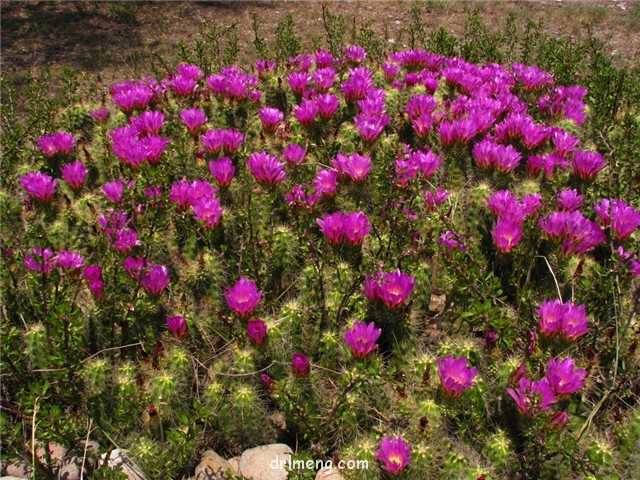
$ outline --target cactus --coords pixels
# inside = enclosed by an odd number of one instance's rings
[[[29,359],[34,369],[45,368],[48,364],[47,355],[48,349],[46,328],[45,330],[44,324],[39,323],[31,325],[25,333],[25,353]]]

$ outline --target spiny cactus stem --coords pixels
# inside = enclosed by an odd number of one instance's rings
[[[351,296],[354,294],[357,288],[362,282],[365,276],[361,275],[354,280],[345,294],[342,299],[336,314],[336,324],[339,324],[341,318],[342,312]]]

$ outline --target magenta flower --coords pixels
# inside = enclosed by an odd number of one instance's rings
[[[222,144],[224,152],[228,154],[231,154],[235,153],[244,139],[244,134],[239,131],[235,129],[227,129],[222,131]]]
[[[566,189],[561,191],[558,195],[558,209],[566,211],[573,211],[579,209],[582,205],[584,197],[583,195],[580,195],[576,189]]]
[[[120,229],[115,232],[115,238],[112,244],[113,248],[114,248],[120,252],[125,253],[129,252],[133,247],[140,245],[140,242],[137,237],[137,232],[132,229]]]
[[[149,263],[145,257],[141,258],[127,257],[124,262],[124,268],[128,275],[132,278],[138,280],[147,270]]]
[[[368,324],[356,321],[351,329],[347,328],[344,336],[344,340],[350,348],[354,357],[361,359],[366,357],[374,350],[378,348],[378,344],[375,343],[381,334],[381,329],[375,327],[374,321]]]
[[[98,109],[90,112],[95,121],[99,123],[105,123],[108,118],[110,114],[109,110],[105,108],[101,108],[103,109]]]
[[[215,197],[200,198],[192,203],[192,207],[194,214],[194,219],[204,222],[204,227],[211,230],[217,226],[223,214],[223,210],[220,205],[220,199]]]
[[[142,139],[140,142],[146,151],[146,159],[149,163],[154,164],[160,161],[162,155],[164,151],[170,142],[169,138],[162,137],[158,135],[151,135]]]
[[[203,200],[213,199],[217,193],[217,191],[208,181],[200,180],[194,180],[192,183],[188,184],[187,194],[188,202],[192,207]]]
[[[330,196],[334,194],[337,188],[338,172],[333,169],[323,169],[319,170],[316,176],[313,181],[316,191],[320,195],[325,195]]]
[[[181,64],[175,67],[178,74],[183,76],[183,77],[195,79],[199,79],[203,77],[203,71],[197,66],[193,64]]]
[[[143,133],[149,135],[158,134],[163,126],[165,117],[164,113],[157,111],[146,111],[137,117],[131,118],[130,123],[139,133]]]
[[[177,94],[181,96],[188,96],[193,94],[196,90],[198,85],[196,79],[194,78],[178,74],[174,76],[170,79],[169,84],[172,90]]]
[[[337,245],[343,242],[344,238],[343,221],[343,216],[342,212],[336,212],[332,214],[325,213],[323,219],[316,219],[316,221],[319,226],[322,233],[332,245]]]
[[[261,374],[260,377],[262,382],[267,389],[270,393],[274,393],[276,389],[276,383],[274,379],[267,374]]]
[[[224,130],[207,130],[200,138],[204,148],[209,152],[213,154],[218,154],[222,150],[224,142]]]
[[[167,326],[170,333],[177,338],[183,337],[188,331],[188,326],[186,321],[183,316],[177,316],[173,317],[167,317]]]
[[[180,116],[181,120],[185,126],[192,135],[195,135],[201,130],[208,120],[205,112],[197,108],[193,108],[180,111]]]
[[[297,120],[304,126],[308,128],[313,124],[317,117],[319,113],[319,107],[314,101],[310,100],[304,100],[301,104],[296,106],[294,110],[294,114]]]
[[[76,161],[77,162],[65,164],[61,169],[62,179],[67,182],[70,187],[75,190],[80,188],[83,186],[85,178],[88,172],[88,171],[82,162]]]
[[[66,250],[60,252],[54,257],[53,262],[58,266],[64,270],[76,270],[80,269],[84,267],[84,258],[80,254]]]
[[[566,426],[569,421],[569,414],[565,411],[558,411],[553,414],[549,419],[549,427],[553,430],[560,431]]]
[[[576,150],[580,143],[578,139],[571,134],[563,130],[558,128],[559,129],[553,129],[550,137],[556,151],[556,154],[563,158],[567,158]]]
[[[387,82],[390,82],[394,80],[400,71],[401,67],[392,63],[384,62],[382,66],[383,73]]]
[[[431,177],[440,164],[442,159],[431,151],[422,151],[418,150],[409,154],[408,161],[423,174],[425,178]]]
[[[371,158],[367,156],[363,156],[356,153],[348,157],[347,157],[339,153],[334,162],[334,168],[341,174],[347,175],[351,179],[356,182],[361,182],[365,180],[371,170]]]
[[[534,66],[529,66],[521,64],[515,63],[512,67],[517,79],[523,86],[527,90],[538,90],[553,84],[554,80],[553,75],[543,71]]]
[[[560,397],[572,394],[578,392],[584,386],[587,373],[584,369],[575,370],[573,358],[569,358],[562,360],[555,358],[551,358],[548,363],[547,369],[545,377],[554,393]]]
[[[135,109],[145,109],[155,97],[155,92],[151,87],[143,85],[135,85],[128,81],[127,85],[123,84],[123,88],[119,88],[114,92],[112,87],[112,98],[114,102],[123,112],[127,113],[131,112]]]
[[[546,337],[551,337],[560,332],[563,318],[566,308],[559,300],[546,300],[541,303],[540,307],[536,312],[540,318],[538,324],[541,334]]]
[[[123,228],[127,228],[130,222],[127,212],[111,209],[110,209],[102,215],[98,217],[97,221],[107,235],[112,235],[118,230]]]
[[[628,238],[640,225],[640,211],[639,211],[628,205],[623,200],[611,200],[611,229],[617,240],[623,240]]]
[[[381,468],[393,476],[399,475],[409,464],[411,460],[411,446],[403,440],[402,435],[395,437],[390,437],[384,436],[381,441],[379,449],[375,453],[376,457],[382,464]]]
[[[325,93],[316,96],[315,101],[316,106],[317,104],[319,116],[325,119],[331,118],[339,107],[340,103],[338,99],[335,95],[329,93]]]
[[[262,345],[266,341],[268,332],[265,324],[262,320],[258,319],[254,319],[249,321],[247,325],[247,333],[251,341],[257,345]]]
[[[462,393],[476,384],[473,380],[477,375],[477,367],[469,368],[467,365],[467,357],[462,357],[457,359],[452,356],[449,356],[443,359],[437,359],[438,371],[442,388],[447,395],[452,398],[459,398]]]
[[[331,88],[335,82],[336,76],[335,69],[328,67],[326,68],[320,68],[314,71],[312,75],[312,80],[314,83],[317,90],[321,92],[325,92]]]
[[[351,102],[365,98],[367,93],[373,86],[372,76],[374,72],[364,67],[357,67],[348,71],[349,77],[347,80],[341,83],[343,93],[347,102]]]
[[[237,315],[242,318],[246,317],[252,313],[260,302],[263,292],[258,290],[255,282],[247,280],[244,276],[237,281],[235,285],[229,288],[225,293],[225,298],[232,311]]]
[[[221,188],[229,186],[234,176],[235,172],[235,168],[230,158],[224,157],[216,161],[209,162],[209,169],[217,184]]]
[[[109,201],[113,203],[119,202],[122,197],[124,189],[124,182],[119,180],[106,183],[102,186],[102,192],[105,198]]]
[[[415,94],[408,101],[406,111],[411,119],[417,118],[425,114],[431,114],[436,109],[438,102],[436,98],[430,95],[424,94]]]
[[[368,115],[361,113],[354,120],[356,128],[364,140],[368,142],[375,141],[390,121],[390,117],[384,113],[376,115]]]
[[[306,378],[310,372],[310,362],[308,357],[304,354],[294,353],[292,356],[292,370],[295,376],[302,378]]]
[[[306,72],[293,72],[287,76],[287,80],[293,92],[297,94],[302,94],[307,87],[310,77]]]
[[[353,212],[342,215],[341,222],[341,229],[345,239],[350,245],[355,246],[360,245],[365,237],[372,229],[372,228],[367,218],[363,212],[359,211],[360,212]]]
[[[27,253],[24,258],[24,264],[26,269],[38,272],[42,272],[47,276],[50,272],[54,262],[52,258],[54,256],[54,252],[47,248],[43,249],[37,248],[31,248],[31,254]]]
[[[156,296],[160,294],[170,283],[169,276],[169,269],[163,265],[155,264],[141,277],[141,284],[148,294]]]
[[[222,150],[229,154],[235,153],[241,143],[244,139],[244,135],[236,129],[222,129],[220,130],[208,130],[200,137],[204,148],[209,152],[213,154],[218,154]]]
[[[68,155],[75,145],[75,138],[70,134],[66,132],[57,132],[59,133],[44,135],[35,139],[39,149],[47,157],[51,157],[57,154]]]
[[[436,119],[429,114],[423,114],[411,119],[411,122],[414,130],[417,137],[423,139],[427,138]]]
[[[425,204],[428,211],[435,211],[436,207],[445,202],[451,193],[450,191],[443,190],[439,188],[434,192],[427,190],[425,193]]]
[[[102,298],[103,296],[104,283],[102,277],[102,269],[98,266],[86,266],[83,272],[83,278],[87,281],[88,287],[91,293],[97,298]]]
[[[50,201],[54,195],[57,184],[57,180],[41,172],[30,172],[20,178],[20,184],[29,196],[34,199],[44,202]]]
[[[362,62],[366,59],[367,54],[366,50],[362,47],[357,45],[350,45],[344,49],[344,55],[345,59],[349,61],[357,64]]]
[[[588,323],[588,318],[585,309],[585,305],[574,305],[571,301],[564,305],[564,310],[561,322],[560,334],[568,340],[575,340],[589,332]]]
[[[487,197],[487,203],[493,214],[500,220],[521,224],[526,220],[526,212],[523,204],[518,200],[517,196],[508,190],[502,190],[492,194],[491,196]]]
[[[299,145],[294,143],[286,146],[282,153],[282,157],[287,163],[290,167],[294,167],[301,164],[305,161],[307,153],[306,149]]]
[[[161,197],[162,195],[162,191],[161,187],[155,187],[149,185],[145,187],[145,195],[148,197]]]
[[[265,130],[273,132],[276,130],[279,125],[284,119],[284,113],[276,108],[273,108],[265,106],[258,112],[258,116],[260,119],[265,129]]]
[[[274,156],[263,151],[258,153],[252,153],[247,161],[247,165],[256,180],[262,184],[272,186],[278,186],[287,175],[285,168],[285,164],[281,162]]]
[[[521,378],[517,389],[507,388],[507,391],[514,400],[518,409],[522,415],[528,416],[537,414],[540,411],[548,411],[553,403],[558,401],[546,377],[539,381],[533,382],[526,378]]]
[[[314,54],[317,69],[324,68],[331,66],[335,62],[332,54],[322,49],[318,49]]]
[[[261,78],[265,76],[270,71],[274,70],[275,66],[275,62],[271,61],[267,61],[263,59],[258,59],[254,65],[258,74]]]
[[[606,167],[606,163],[603,158],[599,153],[579,150],[574,155],[572,160],[574,171],[579,178],[586,180],[590,180],[594,179],[598,172]]]
[[[520,241],[522,237],[523,229],[521,225],[515,222],[501,219],[498,219],[493,230],[491,232],[497,247],[501,252],[510,252]]]
[[[392,309],[399,308],[406,300],[412,292],[414,288],[414,277],[403,273],[399,269],[394,272],[388,273],[379,273],[372,277],[368,276],[365,282],[364,292],[370,300],[375,301],[380,300],[387,308]]]

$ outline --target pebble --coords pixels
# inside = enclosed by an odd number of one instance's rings
[[[287,464],[293,452],[289,446],[284,444],[274,444],[256,447],[244,451],[240,459],[239,465],[241,474],[249,480],[286,480],[288,475],[286,470]]]
[[[318,471],[316,475],[315,480],[345,480],[338,469],[328,467],[324,467]]]
[[[106,460],[108,468],[115,470],[116,469],[121,469],[129,480],[148,480],[148,478],[136,464],[122,451],[118,449],[113,449],[108,458],[106,453],[102,455],[102,461]]]
[[[212,450],[207,450],[203,455],[199,464],[195,470],[195,480],[216,480],[224,478],[233,478],[226,475],[228,471],[234,472],[234,470],[231,464]]]

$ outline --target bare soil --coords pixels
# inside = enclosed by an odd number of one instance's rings
[[[323,35],[322,9],[320,1],[107,2],[23,2],[1,0],[1,22],[2,72],[20,80],[47,68],[57,73],[66,68],[96,76],[108,83],[149,74],[150,59],[157,55],[172,56],[179,40],[191,45],[200,34],[215,25],[223,27],[237,23],[240,40],[240,63],[254,57],[251,15],[255,13],[259,21],[260,34],[273,44],[276,26],[286,13],[294,14],[297,30],[307,48],[320,41]],[[443,27],[451,33],[459,34],[463,32],[467,8],[479,7],[486,23],[496,30],[504,26],[508,13],[514,13],[522,29],[528,19],[543,22],[545,31],[562,38],[581,39],[586,33],[586,25],[591,23],[598,37],[608,42],[612,54],[618,57],[619,63],[636,64],[640,56],[640,0],[603,0],[585,1],[551,0],[489,1],[475,2],[424,0],[419,2],[423,11],[423,20],[428,31]],[[371,28],[380,32],[387,28],[390,41],[398,49],[407,47],[411,1],[343,1],[327,2],[332,13],[342,15],[357,22],[371,21]]]

